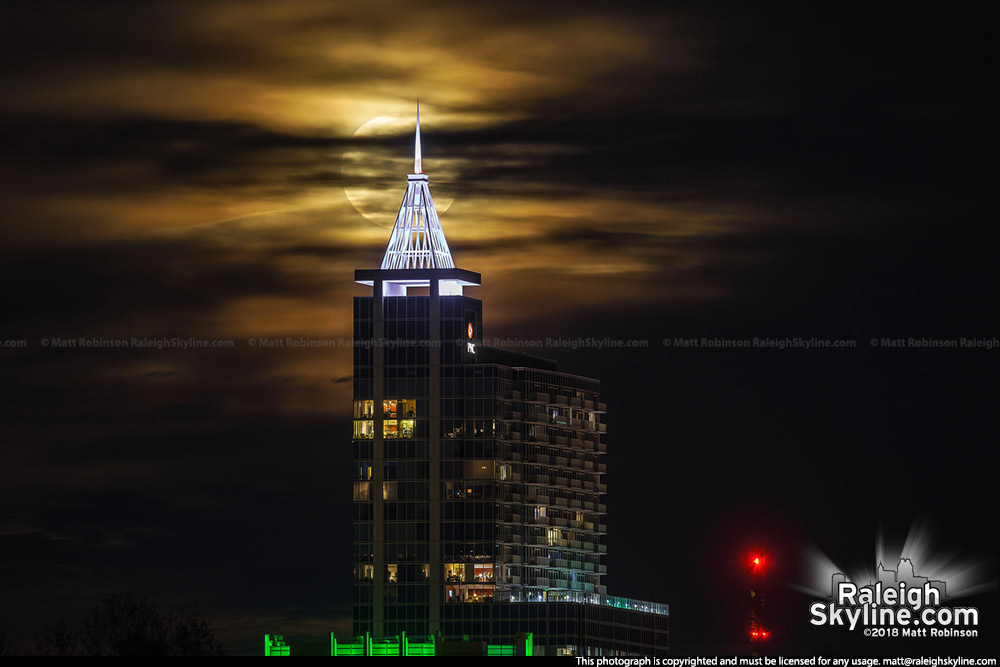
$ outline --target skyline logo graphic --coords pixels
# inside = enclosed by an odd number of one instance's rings
[[[947,597],[947,585],[945,581],[917,575],[912,559],[900,557],[895,570],[885,568],[882,562],[878,563],[876,574],[864,585],[857,584],[842,572],[835,572],[831,578],[830,600],[813,602],[810,606],[810,624],[818,626],[842,626],[851,631],[861,630],[866,637],[978,637],[979,611],[974,607],[948,607],[943,605]]]

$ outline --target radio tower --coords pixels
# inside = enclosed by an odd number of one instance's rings
[[[766,561],[764,550],[758,550],[751,556],[749,564],[750,570],[750,591],[748,632],[753,656],[763,656],[763,641],[769,637],[770,632],[766,630],[762,620],[762,613],[765,602],[762,591]]]

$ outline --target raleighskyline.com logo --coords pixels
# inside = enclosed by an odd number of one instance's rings
[[[851,582],[841,573],[834,574],[832,584],[832,601],[817,601],[810,605],[810,624],[818,626],[843,626],[852,631],[860,630],[869,637],[978,637],[979,611],[974,607],[954,607],[942,606],[947,595],[944,581],[933,581],[915,574],[911,560],[901,557],[896,571],[884,569],[881,562],[878,567],[877,581],[861,586]]]

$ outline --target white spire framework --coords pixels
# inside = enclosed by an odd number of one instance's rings
[[[380,269],[430,269],[455,268],[428,186],[428,176],[422,173],[420,131],[418,102],[414,154],[414,173],[408,176],[407,187]]]

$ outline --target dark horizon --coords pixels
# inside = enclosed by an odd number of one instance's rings
[[[598,378],[607,414],[608,592],[670,604],[673,655],[747,653],[744,556],[757,544],[769,552],[770,654],[996,655],[998,538],[988,519],[995,464],[998,332],[989,314],[996,277],[988,173],[984,21],[922,9],[773,8],[675,3],[434,4],[405,14],[392,2],[373,8],[307,1],[293,3],[8,3],[0,12],[5,55],[0,243],[6,311],[0,326],[4,441],[0,481],[0,627],[22,642],[63,616],[78,618],[107,594],[127,591],[169,609],[199,601],[231,653],[259,653],[264,632],[321,642],[326,632],[351,633],[351,306],[354,269],[378,266],[412,161],[413,108],[420,97],[424,165],[457,266],[481,273],[484,338],[530,342],[519,350],[558,361],[560,371]],[[984,586],[953,604],[980,607],[979,639],[874,640],[808,624],[809,553],[821,552],[840,568],[874,570],[877,535],[901,547],[913,525],[924,529],[925,568],[950,574],[979,563],[963,587]],[[752,338],[853,341],[853,347],[790,349],[752,347]],[[175,338],[230,342],[202,349],[142,347],[131,339]],[[646,340],[646,347],[555,347],[547,339]],[[655,497],[663,529],[644,533],[649,517],[634,510]],[[59,346],[80,339],[127,340],[121,347]],[[326,341],[314,347],[261,346],[261,339]],[[685,347],[704,338],[750,347]]]

